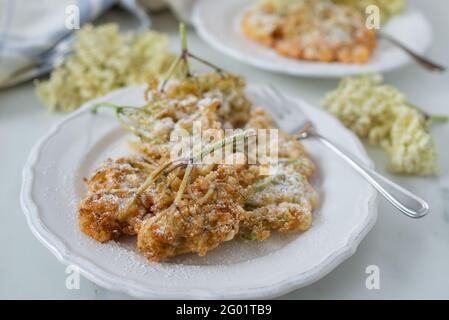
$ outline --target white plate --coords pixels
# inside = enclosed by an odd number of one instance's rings
[[[239,23],[245,10],[258,0],[228,0],[224,1],[198,0],[193,13],[193,22],[198,33],[202,39],[220,51],[238,60],[262,69],[276,72],[302,76],[325,77],[338,77],[355,74],[373,72],[386,72],[400,67],[411,61],[410,57],[399,49],[383,40],[380,40],[369,62],[365,64],[351,64],[315,62],[296,60],[282,56],[270,48],[265,47],[247,38],[240,32]],[[399,40],[405,45],[418,53],[424,53],[432,43],[432,29],[427,19],[418,10],[408,7],[405,12],[400,15],[394,17],[382,28],[382,32],[386,33]]]
[[[262,298],[275,297],[318,280],[355,252],[358,244],[374,224],[377,214],[376,192],[352,170],[316,141],[306,141],[306,146],[318,167],[313,183],[319,194],[319,205],[316,209],[312,228],[303,234],[286,236],[274,235],[264,242],[234,241],[226,243],[202,258],[192,254],[179,257],[164,263],[150,263],[135,250],[133,243],[122,243],[112,242],[101,244],[79,232],[77,205],[86,192],[82,177],[91,175],[96,167],[108,157],[117,157],[129,153],[126,142],[129,137],[118,125],[112,112],[103,109],[98,115],[92,115],[88,108],[99,99],[86,104],[57,125],[34,147],[24,169],[21,202],[31,230],[63,263],[76,265],[86,277],[101,286],[113,290],[119,290],[139,298]],[[288,97],[312,119],[321,133],[332,138],[369,165],[372,164],[358,139],[331,116],[308,105],[298,98]],[[119,104],[142,106],[144,86],[126,88],[112,93],[100,100]],[[247,91],[252,101],[264,101],[264,95],[258,86],[250,86]]]

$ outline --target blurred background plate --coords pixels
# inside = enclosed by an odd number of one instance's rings
[[[265,70],[299,76],[320,77],[339,77],[356,74],[374,72],[383,72],[390,71],[405,65],[411,61],[410,57],[400,49],[380,39],[369,62],[365,64],[326,63],[296,60],[282,56],[272,49],[263,46],[245,37],[240,31],[240,21],[246,9],[258,0],[229,0],[223,1],[199,0],[194,7],[193,16],[193,23],[200,37],[216,49],[235,59]],[[424,53],[430,46],[432,42],[432,28],[424,15],[416,9],[409,7],[401,14],[393,17],[381,28],[382,32],[391,36],[400,41],[409,48],[420,54]]]

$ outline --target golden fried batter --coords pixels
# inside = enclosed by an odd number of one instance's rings
[[[308,181],[306,176],[300,173],[302,168],[294,164],[287,161],[279,163],[277,171],[274,175],[269,176],[259,180],[252,186],[252,191],[246,202],[245,214],[241,216],[240,235],[245,238],[250,239],[264,240],[270,235],[270,231],[275,230],[282,232],[300,231],[304,231],[310,228],[312,221],[312,213],[317,201],[316,193]]]
[[[232,240],[238,232],[240,218],[244,211],[243,207],[246,199],[246,192],[239,182],[239,173],[244,168],[232,165],[219,165],[215,168],[196,168],[192,171],[190,189],[177,207],[172,204],[177,191],[178,182],[169,186],[162,184],[165,188],[158,188],[158,192],[162,193],[165,198],[166,194],[173,200],[157,210],[152,217],[148,218],[141,227],[138,234],[138,248],[149,260],[158,261],[184,253],[193,252],[203,256],[210,250],[215,248],[222,242]]]
[[[278,162],[275,174],[267,176],[260,176],[255,179],[249,190],[245,214],[241,216],[240,235],[244,238],[258,240],[264,240],[269,236],[271,230],[277,230],[281,232],[304,231],[311,227],[312,219],[312,213],[317,201],[317,195],[307,179],[315,172],[315,166],[307,154],[301,142],[279,129],[278,142]],[[251,115],[251,119],[247,125],[256,128],[274,128],[274,122],[263,109],[256,109]]]
[[[345,63],[365,63],[369,60],[372,51],[376,44],[375,31],[366,28],[362,14],[356,9],[350,6],[333,4],[331,1],[313,0],[306,1],[302,0],[276,0],[263,0],[248,11],[244,16],[241,23],[241,30],[248,37],[266,46],[271,47],[283,55],[298,59],[319,61],[326,62],[337,61]]]
[[[80,228],[84,233],[101,242],[117,238],[124,234],[137,236],[137,247],[150,261],[159,261],[181,254],[193,252],[203,256],[222,242],[232,240],[237,236],[253,240],[265,240],[272,231],[286,232],[305,231],[311,226],[313,209],[316,204],[316,194],[308,180],[316,168],[301,143],[288,133],[278,131],[278,152],[279,162],[273,175],[262,175],[262,163],[218,164],[195,163],[193,155],[173,161],[170,153],[178,142],[169,138],[175,129],[183,129],[189,134],[193,133],[192,121],[198,121],[204,131],[226,128],[241,127],[247,132],[257,129],[276,128],[273,121],[262,109],[247,110],[248,102],[242,92],[243,85],[238,79],[230,77],[221,78],[216,76],[170,83],[164,93],[152,90],[153,101],[145,112],[145,116],[137,119],[144,127],[139,132],[140,141],[133,143],[135,150],[143,156],[106,161],[87,182],[89,195],[80,203]],[[247,160],[249,155],[233,146],[231,156]]]
[[[141,218],[146,214],[149,204],[147,195],[143,194],[133,206],[127,207],[127,205],[135,195],[135,192],[153,168],[137,157],[130,158],[122,158],[115,161],[108,159],[94,174],[89,180],[85,180],[88,186],[88,195],[81,203],[79,207],[79,223],[81,231],[98,241],[103,242],[117,238],[122,234],[135,234],[134,227],[137,218]],[[127,220],[119,219],[124,210],[132,211],[130,215],[136,219]]]

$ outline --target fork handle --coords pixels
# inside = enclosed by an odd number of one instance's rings
[[[315,137],[326,146],[333,151],[350,165],[376,189],[395,207],[410,218],[420,218],[426,215],[429,211],[429,206],[427,202],[397,184],[356,160],[341,148],[326,138],[315,132],[309,134]]]
[[[406,46],[401,42],[390,36],[384,33],[378,33],[378,37],[387,41],[398,47],[404,51],[408,54],[419,64],[430,71],[443,72],[446,70],[446,67],[442,65],[438,64],[423,56],[415,52]]]

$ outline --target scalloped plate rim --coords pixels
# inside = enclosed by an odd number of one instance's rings
[[[93,282],[107,289],[122,292],[137,298],[167,299],[211,299],[224,298],[228,299],[269,298],[274,298],[305,286],[322,278],[345,260],[354,254],[359,244],[373,226],[377,218],[377,206],[378,198],[374,188],[366,202],[367,218],[357,228],[353,228],[346,244],[334,251],[314,269],[295,275],[294,279],[286,279],[273,285],[253,287],[238,291],[223,294],[220,290],[204,289],[196,289],[185,292],[176,288],[161,293],[154,289],[148,288],[138,288],[135,283],[130,286],[130,281],[125,278],[119,279],[111,278],[110,274],[102,270],[91,261],[81,256],[73,255],[62,240],[58,238],[46,229],[45,225],[39,217],[39,211],[32,199],[31,195],[34,178],[33,171],[38,161],[41,147],[56,134],[63,126],[74,118],[88,111],[90,106],[102,100],[107,100],[120,95],[133,86],[114,91],[103,97],[87,102],[76,111],[54,125],[46,135],[39,140],[33,148],[22,172],[23,179],[20,198],[22,209],[25,215],[29,227],[38,240],[54,254],[60,262],[66,265],[74,265],[78,267],[82,275]],[[369,166],[373,166],[366,153],[361,143],[356,136],[341,125],[336,119],[332,119],[339,128],[347,131],[352,135],[357,148],[365,156]],[[298,97],[286,95],[290,98],[294,99],[308,107],[313,108]],[[315,110],[328,117],[333,117],[319,110]],[[252,89],[257,85],[251,85]]]

